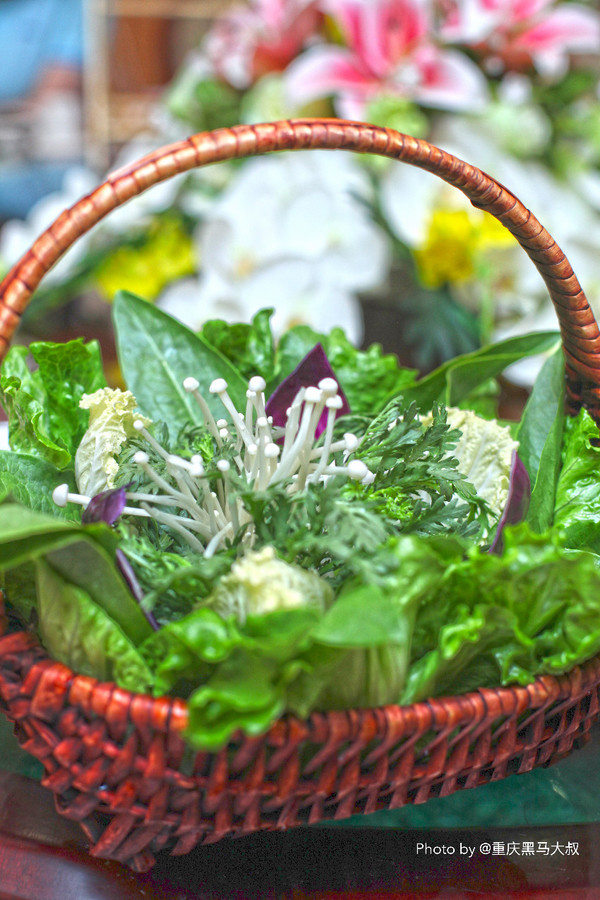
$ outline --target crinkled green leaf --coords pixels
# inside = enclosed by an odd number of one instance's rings
[[[556,486],[556,500],[554,512],[554,524],[561,532],[565,545],[572,548],[585,548],[600,552],[600,448],[597,444],[600,437],[599,429],[587,411],[582,409],[576,418],[567,418],[565,424],[564,443],[562,457],[562,465]]]
[[[202,608],[194,611],[178,620],[164,626],[144,641],[141,650],[155,674],[155,689],[158,694],[166,693],[179,684],[180,690],[185,689],[185,683],[196,685],[202,676],[206,676],[212,671],[211,667],[221,662],[228,657],[234,647],[239,645],[242,639],[239,632],[231,620],[225,620],[210,609]]]
[[[84,393],[92,392],[105,385],[99,346],[96,341],[85,343],[80,338],[66,343],[33,342],[28,349],[19,345],[10,350],[3,364],[0,380],[2,403],[8,415],[10,443],[13,450],[38,456],[62,470],[69,466],[87,426],[88,414],[79,408],[79,401]],[[29,350],[38,368],[30,369],[27,364]]]
[[[402,701],[410,702],[441,694],[458,694],[479,686],[530,682],[539,674],[564,672],[600,652],[600,561],[595,553],[570,551],[562,546],[559,533],[553,532],[537,535],[523,525],[505,529],[505,549],[500,557],[471,547],[465,558],[448,565],[434,604],[435,615],[417,615],[413,641],[413,662]]]
[[[193,692],[188,701],[189,721],[186,737],[195,748],[209,751],[219,749],[239,728],[252,737],[265,731],[269,726],[285,710],[284,683],[290,675],[285,671],[278,673],[275,663],[268,659],[262,659],[239,648],[218,669],[209,682]]]
[[[261,375],[268,383],[274,375],[275,355],[275,346],[270,324],[270,319],[273,313],[273,309],[263,309],[258,311],[249,323],[230,323],[220,319],[210,320],[204,324],[200,333],[203,338],[233,364],[244,378],[248,380],[255,375]]]

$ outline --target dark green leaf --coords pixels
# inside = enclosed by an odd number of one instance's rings
[[[556,332],[540,332],[507,339],[448,361],[412,386],[403,389],[405,400],[414,400],[421,411],[428,411],[436,401],[443,403],[447,406],[456,406],[472,391],[488,379],[499,374],[511,364],[525,357],[548,351],[557,345],[559,338]]]
[[[223,377],[227,381],[229,395],[238,409],[245,409],[245,393],[247,386],[237,369],[205,340],[148,302],[126,292],[120,292],[115,298],[113,310],[117,347],[122,373],[128,388],[135,396],[142,412],[155,421],[165,421],[174,439],[180,430],[193,424],[202,425],[202,417],[196,400],[182,388],[185,377],[194,376],[200,383],[200,390],[216,417],[222,418],[224,409],[218,397],[209,393],[209,386],[214,379]]]
[[[543,533],[552,523],[557,481],[561,465],[561,454],[564,420],[565,387],[563,347],[559,347],[546,361],[537,378],[516,433],[516,438],[519,442],[519,456],[529,473],[531,485],[531,497],[526,520],[534,531]]]
[[[268,383],[273,378],[274,370],[275,348],[270,323],[270,319],[273,313],[273,309],[262,309],[255,315],[250,323],[238,323],[232,324],[219,319],[206,321],[200,335],[216,350],[232,363],[246,380],[256,375],[261,375]]]
[[[8,414],[10,442],[13,450],[38,456],[60,469],[69,466],[88,424],[89,414],[78,406],[83,393],[91,393],[106,384],[103,373],[99,345],[94,341],[87,344],[79,339],[64,343],[37,342],[31,344],[30,351],[39,368],[31,370],[27,364],[28,348],[17,346],[10,350],[3,365],[0,383],[3,405]]]
[[[95,604],[87,593],[56,572],[45,560],[39,558],[35,560],[38,600],[38,627],[43,644],[52,658],[62,662],[79,674],[86,674],[104,681],[116,681],[124,688],[135,691],[146,692],[151,688],[153,678],[138,650],[103,609]]]

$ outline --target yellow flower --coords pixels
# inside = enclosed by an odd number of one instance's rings
[[[436,288],[446,284],[463,283],[472,279],[477,275],[480,263],[487,252],[513,242],[512,237],[498,221],[488,214],[475,210],[471,212],[460,209],[438,208],[433,211],[425,240],[422,246],[413,251],[420,279],[427,287]]]
[[[167,284],[196,272],[197,264],[192,240],[177,219],[163,218],[156,220],[151,226],[145,242],[139,246],[126,245],[117,248],[100,264],[94,274],[97,287],[108,300],[112,301],[119,290],[126,290],[149,300],[154,300]]]

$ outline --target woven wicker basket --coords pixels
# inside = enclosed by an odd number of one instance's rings
[[[49,658],[29,633],[6,634],[7,619],[0,608],[0,704],[13,723],[22,746],[44,763],[44,784],[54,792],[58,811],[84,826],[94,855],[123,861],[139,871],[149,868],[158,849],[184,855],[199,843],[216,841],[226,835],[274,829],[426,801],[556,761],[585,739],[599,710],[600,661],[599,657],[561,677],[540,677],[530,686],[492,689],[400,707],[314,713],[305,721],[286,715],[258,739],[239,735],[215,754],[198,753],[191,760],[181,735],[188,717],[184,700],[138,695],[75,673]],[[33,245],[0,286],[0,345],[4,354],[29,298],[49,268],[78,237],[114,208],[154,184],[196,166],[273,151],[317,148],[350,150],[388,156],[431,171],[461,190],[475,206],[494,214],[518,240],[545,279],[559,319],[567,365],[566,403],[572,414],[584,404],[598,420],[600,401],[600,333],[584,294],[563,253],[539,222],[509,191],[480,170],[424,142],[381,128],[336,120],[303,120],[220,130],[199,135],[160,150],[109,177],[99,188],[63,213]]]

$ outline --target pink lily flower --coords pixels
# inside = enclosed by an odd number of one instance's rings
[[[290,101],[297,107],[316,98],[334,96],[337,111],[348,118],[362,118],[368,102],[379,95],[397,95],[422,105],[452,110],[477,108],[485,101],[486,91],[484,78],[476,66],[463,54],[438,46],[432,37],[433,18],[430,0],[325,0],[320,5],[339,25],[347,46],[317,45],[310,48],[291,64],[286,74],[286,84]]]
[[[568,69],[570,53],[591,53],[598,55],[600,48],[600,13],[577,3],[557,3],[553,0],[441,0],[446,16],[440,32],[448,40],[472,45],[486,59],[488,68],[494,71],[522,71],[533,66],[544,76],[559,77]]]
[[[270,72],[283,71],[301,50],[308,40],[318,31],[322,18],[317,8],[316,0],[250,0],[249,4],[235,6],[219,17],[206,39],[205,50],[217,74],[238,89],[246,89],[262,76]]]

